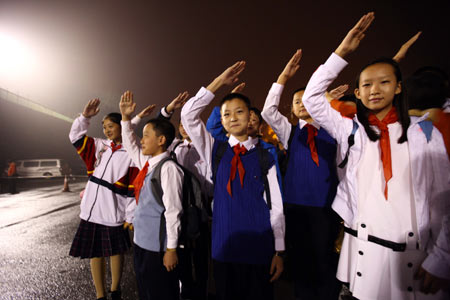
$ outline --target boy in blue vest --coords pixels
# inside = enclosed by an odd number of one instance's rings
[[[152,179],[155,169],[169,154],[167,148],[172,142],[175,136],[175,128],[169,121],[160,118],[149,120],[143,129],[143,136],[140,142],[140,146],[131,126],[130,121],[136,105],[133,101],[133,96],[131,92],[126,92],[122,97],[120,103],[123,145],[134,162],[141,170],[134,182],[136,195],[137,206],[134,215],[134,264],[140,300],[152,300],[156,299],[179,300],[179,289],[177,269],[178,259],[176,250],[180,231],[180,217],[182,213],[182,192],[183,172],[175,162],[169,160],[163,163],[160,174],[162,194],[162,199],[157,199],[158,195],[154,192]]]
[[[294,291],[296,299],[337,299],[340,287],[335,275],[337,267],[337,255],[334,251],[334,244],[339,228],[338,216],[331,210],[331,204],[336,194],[338,180],[336,166],[336,142],[324,129],[317,125],[303,106],[302,99],[305,89],[301,88],[293,92],[291,113],[299,122],[294,126],[278,110],[281,95],[285,85],[289,79],[293,77],[298,69],[302,53],[299,49],[287,64],[268,94],[262,113],[263,118],[273,129],[288,154],[288,160],[283,182],[284,198],[287,231],[286,238],[288,249],[289,260],[294,278]]]
[[[230,136],[226,144],[226,149],[217,166],[217,171],[214,175],[214,199],[212,233],[212,255],[217,299],[273,299],[273,282],[280,276],[283,269],[281,254],[284,249],[284,220],[282,200],[273,158],[269,154],[269,169],[267,175],[270,191],[268,196],[265,192],[264,177],[261,170],[257,140],[247,136],[250,104],[248,98],[238,93],[232,93],[221,101],[221,117],[223,126]],[[240,61],[227,69],[205,88],[201,88],[198,93],[185,104],[181,112],[181,122],[203,160],[207,162],[212,170],[216,152],[224,142],[214,140],[200,119],[200,114],[213,99],[216,91],[224,85],[234,85],[245,66],[245,62]]]

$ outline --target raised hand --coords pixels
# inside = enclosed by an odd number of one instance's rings
[[[420,31],[411,38],[404,44],[403,44],[399,50],[393,58],[393,60],[394,60],[398,63],[402,60],[403,60],[406,55],[406,54],[409,49],[418,39],[422,32]]]
[[[171,113],[177,109],[180,109],[186,102],[189,96],[188,92],[186,91],[182,93],[179,93],[177,97],[174,99],[172,101],[169,105],[166,106],[166,111],[169,113]]]
[[[370,12],[362,17],[354,27],[348,32],[346,36],[338,47],[335,51],[336,54],[343,58],[357,49],[361,41],[365,36],[365,32],[373,21],[375,17],[373,12]]]
[[[207,89],[213,93],[215,93],[221,86],[226,85],[231,85],[235,84],[238,80],[238,77],[243,70],[245,69],[245,61],[239,61],[234,64],[228,68],[220,75],[210,84],[208,85]]]
[[[246,85],[246,84],[247,83],[243,82],[241,83],[234,88],[231,92],[232,93],[241,93],[244,89]]]
[[[90,100],[85,106],[82,114],[83,114],[84,117],[89,118],[93,117],[93,116],[97,115],[100,110],[99,108],[100,102],[99,98],[97,98]]]
[[[131,116],[134,112],[136,107],[136,104],[137,103],[133,102],[133,96],[132,92],[128,91],[126,91],[121,97],[121,99],[119,105],[122,116],[122,121],[127,121],[131,120]]]
[[[302,56],[302,50],[298,49],[289,61],[282,72],[279,76],[277,82],[278,83],[282,85],[285,85],[287,81],[295,75],[300,66],[299,64]]]
[[[329,96],[333,99],[335,99],[337,100],[344,96],[345,92],[348,90],[349,86],[350,85],[344,84],[346,85],[341,85],[334,89],[329,92]]]
[[[151,114],[154,110],[156,106],[155,104],[152,104],[148,106],[141,111],[138,115],[141,119],[142,119],[150,115],[151,115]]]

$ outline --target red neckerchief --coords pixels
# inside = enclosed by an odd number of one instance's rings
[[[242,155],[246,153],[247,149],[242,145],[238,144],[233,147],[233,150],[235,154],[231,161],[231,168],[229,180],[227,186],[227,190],[230,196],[232,197],[231,186],[231,182],[235,179],[237,170],[239,171],[239,175],[242,188],[243,186],[243,181],[245,173],[245,171],[244,167],[240,158],[240,154]]]
[[[122,144],[117,145],[113,142],[111,142],[111,148],[113,153],[117,150],[119,150],[122,146]]]
[[[392,177],[392,170],[391,151],[389,135],[389,131],[387,125],[397,122],[398,118],[395,107],[392,107],[386,116],[380,121],[373,113],[369,114],[368,120],[370,124],[378,127],[380,131],[380,142],[381,158],[383,166],[384,175],[385,181],[385,187],[384,194],[387,201],[388,195],[388,182]]]
[[[317,166],[319,166],[319,159],[316,146],[315,143],[315,136],[317,136],[318,132],[316,128],[313,125],[309,124],[304,125],[307,127],[308,132],[307,142],[309,146],[311,154],[311,157]]]
[[[149,165],[148,160],[141,171],[140,169],[140,171],[136,177],[133,182],[135,193],[136,204],[138,201],[141,189],[144,183],[145,177],[146,177]]]

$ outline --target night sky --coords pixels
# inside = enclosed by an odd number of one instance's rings
[[[139,110],[148,104],[165,105],[179,93],[186,90],[193,96],[200,87],[208,84],[227,67],[238,60],[245,60],[248,66],[240,78],[248,84],[245,91],[255,106],[262,108],[268,90],[297,48],[303,49],[301,68],[297,74],[287,85],[282,102],[282,111],[287,112],[293,90],[306,84],[312,73],[336,48],[347,32],[365,12],[375,11],[375,19],[359,49],[348,58],[350,65],[332,86],[349,83],[352,90],[355,77],[360,67],[378,56],[393,56],[403,43],[420,30],[424,32],[401,64],[404,78],[418,68],[427,65],[439,66],[450,74],[450,1],[423,1],[420,5],[405,1],[349,1],[141,1],[56,1],[36,0],[32,1],[0,0],[0,33],[13,38],[20,42],[28,56],[17,68],[0,57],[0,87],[25,97],[72,118],[82,111],[85,102],[98,96],[102,101],[100,114],[92,120],[91,136],[101,136],[101,117],[108,112],[117,111],[121,93],[128,89],[134,92]],[[80,162],[68,139],[70,124],[0,99],[0,134],[2,138],[0,162],[11,159],[62,157],[75,164]],[[218,100],[229,91],[223,87],[217,94]],[[179,121],[178,113],[174,118],[174,123]]]

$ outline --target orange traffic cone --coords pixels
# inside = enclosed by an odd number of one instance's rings
[[[69,184],[68,183],[68,179],[67,175],[65,175],[64,182],[64,186],[62,192],[70,192]]]

